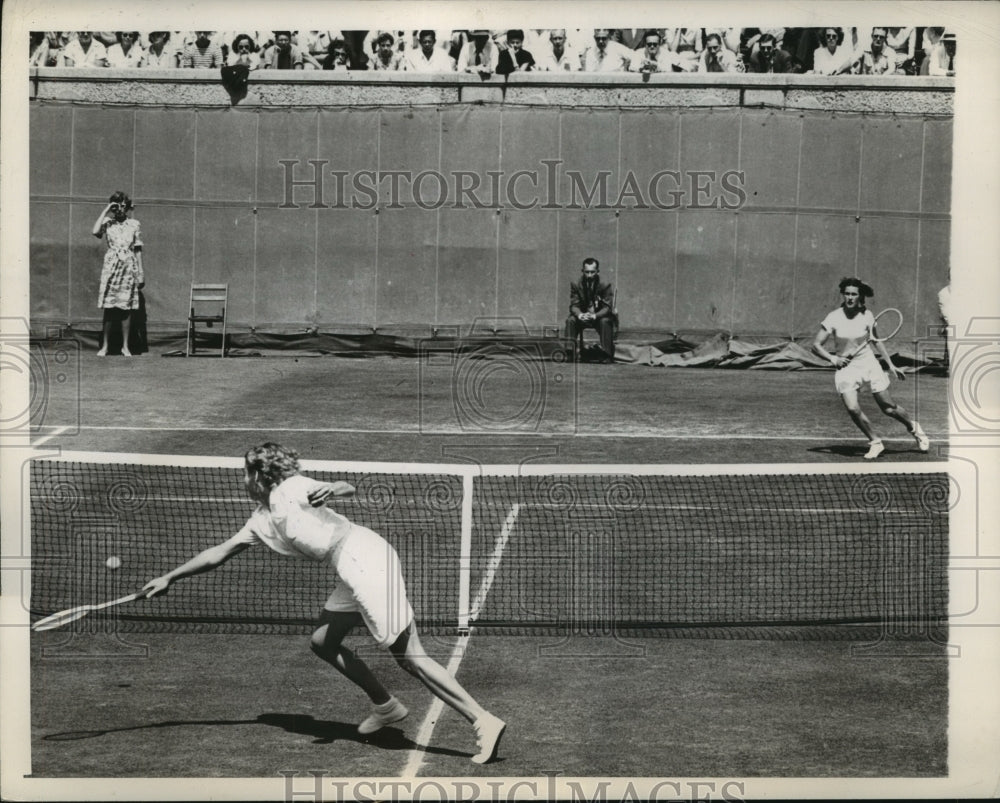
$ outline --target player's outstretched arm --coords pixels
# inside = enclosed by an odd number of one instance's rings
[[[231,540],[204,550],[183,564],[166,574],[149,581],[142,589],[147,599],[165,593],[171,584],[177,580],[197,574],[213,570],[247,548],[248,544],[235,542]]]

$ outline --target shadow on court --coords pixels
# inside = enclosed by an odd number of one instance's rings
[[[396,727],[387,727],[374,734],[362,737],[357,731],[357,723],[351,723],[315,719],[312,715],[280,713],[263,713],[254,719],[236,720],[216,719],[173,720],[97,730],[66,731],[42,736],[43,741],[62,742],[98,738],[114,734],[166,728],[242,726],[247,725],[262,725],[279,728],[288,733],[313,737],[313,744],[327,745],[340,741],[351,741],[369,745],[384,750],[412,750],[418,747],[417,743],[409,739]],[[468,757],[472,754],[430,746],[423,747],[425,753]]]
[[[947,774],[948,662],[936,645],[886,642],[873,652],[853,642],[646,638],[625,643],[612,639],[474,635],[458,669],[458,679],[485,705],[509,722],[497,762],[478,767],[468,760],[475,747],[471,726],[449,708],[440,717],[420,758],[419,776],[537,776],[554,771],[567,776],[660,777],[935,777]],[[354,724],[367,713],[363,695],[304,649],[304,637],[144,634],[149,650],[146,660],[41,656],[48,633],[32,637],[32,773],[37,777],[276,777],[279,772],[325,768],[332,777],[399,776],[412,761],[415,737],[433,700],[421,685],[383,659],[372,657],[372,667],[411,710],[410,717],[366,741],[357,736]]]

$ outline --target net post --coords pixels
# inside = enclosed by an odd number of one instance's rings
[[[472,471],[463,472],[462,479],[463,494],[462,501],[460,550],[459,561],[459,593],[458,616],[458,630],[461,635],[469,633],[470,619],[471,554],[472,536],[473,479]]]

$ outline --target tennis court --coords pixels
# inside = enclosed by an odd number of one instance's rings
[[[521,359],[504,352],[485,360],[398,358],[343,359],[315,357],[217,359],[99,358],[68,341],[41,341],[32,352],[45,386],[37,384],[31,401],[38,442],[70,449],[169,454],[237,455],[254,442],[270,438],[296,446],[305,457],[403,462],[451,462],[470,459],[488,463],[516,463],[526,459],[548,463],[780,463],[823,462],[861,464],[866,442],[851,422],[833,387],[833,371],[751,371],[609,365]],[[894,398],[918,418],[933,442],[929,454],[921,454],[902,426],[880,414],[869,396],[861,403],[888,446],[880,462],[939,460],[946,454],[948,383],[944,377],[919,372],[891,385]]]
[[[947,774],[948,685],[946,651],[947,479],[938,465],[900,466],[874,474],[824,466],[738,475],[714,468],[670,470],[528,466],[313,464],[303,466],[317,477],[347,476],[359,489],[343,512],[383,533],[399,550],[418,617],[428,625],[427,647],[486,705],[511,723],[498,761],[480,768],[470,764],[472,730],[359,635],[351,641],[411,707],[411,718],[364,740],[353,730],[366,709],[362,695],[307,651],[309,611],[322,604],[327,586],[309,563],[273,561],[265,549],[246,553],[216,572],[183,582],[162,600],[147,600],[89,617],[63,630],[32,635],[32,770],[37,777],[261,777],[320,768],[335,776],[535,776],[548,772],[586,776],[929,777]],[[241,495],[239,461],[71,454],[32,465],[33,610],[40,614],[75,603],[85,591],[110,600],[232,531],[250,509]],[[121,570],[103,568],[108,553],[122,557]]]

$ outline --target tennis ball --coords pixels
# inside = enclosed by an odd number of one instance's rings
[[[110,569],[114,570],[119,568],[122,563],[121,559],[117,556],[110,556],[106,561],[106,566]]]

